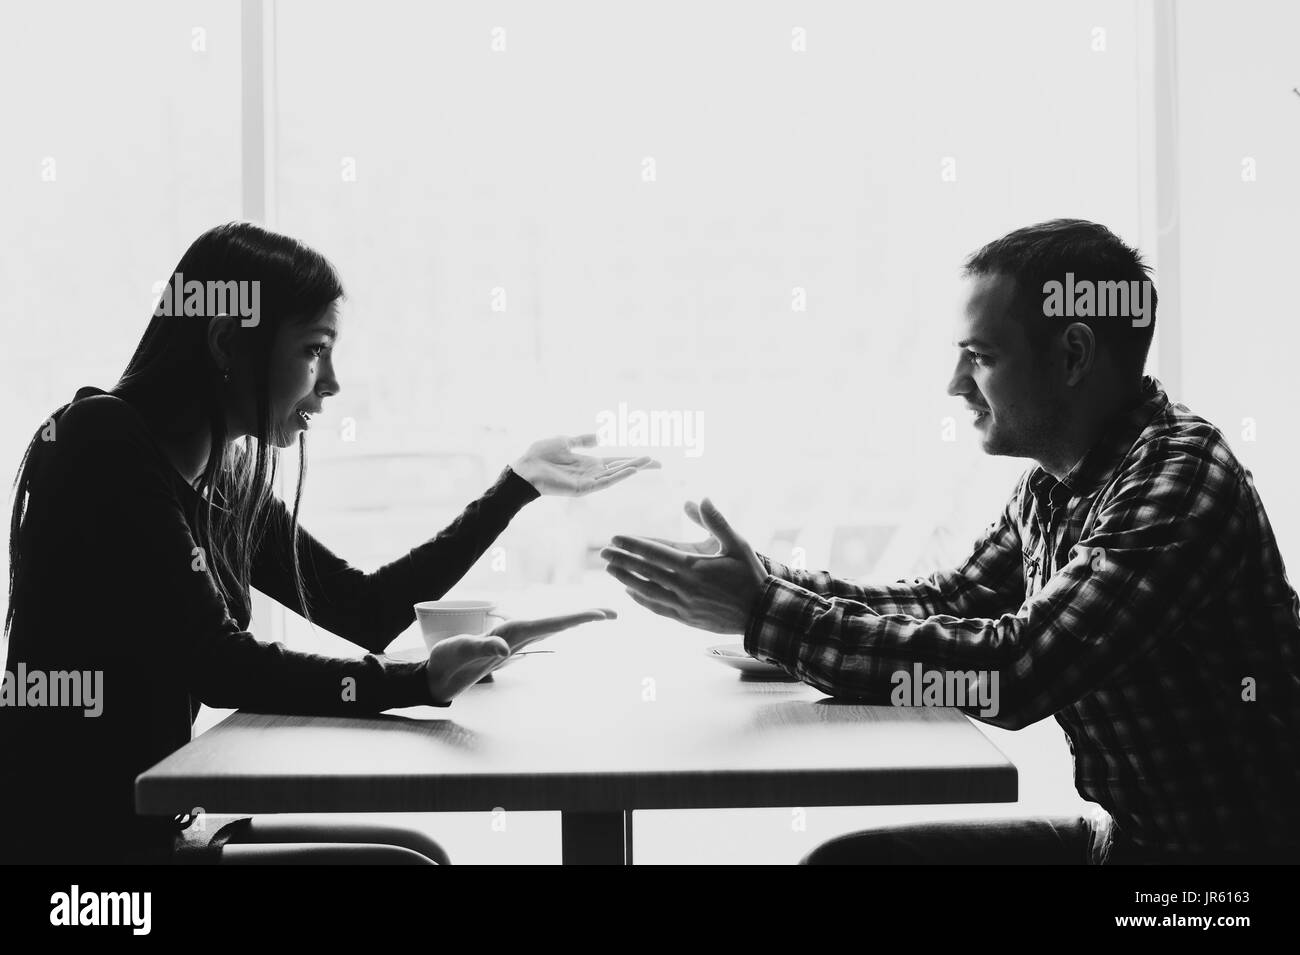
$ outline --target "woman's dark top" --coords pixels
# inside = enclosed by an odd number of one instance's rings
[[[413,603],[441,598],[483,554],[524,504],[539,496],[533,487],[509,468],[443,532],[370,574],[352,567],[300,527],[299,554],[312,620],[371,653],[361,658],[333,658],[260,642],[247,629],[250,617],[248,593],[226,579],[239,604],[229,608],[215,583],[213,561],[201,559],[194,527],[201,496],[179,475],[133,406],[97,388],[82,388],[58,421],[45,465],[31,487],[26,520],[34,530],[23,558],[30,589],[16,608],[5,670],[15,677],[20,663],[27,672],[102,671],[100,715],[86,708],[0,705],[0,861],[101,862],[165,856],[176,828],[174,821],[135,816],[134,778],[189,741],[199,705],[279,713],[359,715],[432,702],[423,662],[393,662],[376,656],[415,620]],[[251,586],[300,613],[290,565],[290,513],[273,497],[267,530],[251,570]]]

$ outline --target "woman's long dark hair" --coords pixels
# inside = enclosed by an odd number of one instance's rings
[[[133,405],[162,439],[192,433],[197,426],[207,425],[213,450],[195,487],[202,501],[202,516],[193,514],[198,542],[213,565],[213,577],[230,607],[234,596],[224,582],[227,574],[246,595],[250,584],[251,564],[266,531],[267,510],[279,461],[279,449],[270,444],[269,374],[271,347],[281,326],[311,322],[345,293],[335,270],[325,257],[294,239],[243,221],[213,227],[194,241],[175,268],[185,282],[257,282],[260,298],[256,323],[239,321],[236,339],[253,376],[257,432],[232,442],[228,438],[220,394],[226,386],[208,347],[208,319],[154,314],[121,378],[109,392]],[[40,474],[49,442],[42,437],[71,403],[61,406],[38,430],[20,462],[10,526],[9,604],[4,627],[7,635],[26,587],[23,571],[25,520],[30,490]],[[293,578],[304,616],[310,619],[297,546],[299,506],[306,473],[305,432],[299,438],[299,470],[290,531]]]

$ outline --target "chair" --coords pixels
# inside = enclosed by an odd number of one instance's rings
[[[416,829],[394,825],[331,819],[308,814],[283,814],[234,818],[220,826],[210,838],[186,830],[176,850],[175,861],[180,864],[260,865],[451,865],[447,852],[430,836]]]

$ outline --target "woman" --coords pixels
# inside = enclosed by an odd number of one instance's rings
[[[366,714],[419,703],[444,706],[523,645],[569,626],[614,615],[601,609],[546,621],[513,621],[484,636],[458,636],[437,644],[424,662],[400,662],[377,656],[414,621],[413,603],[439,598],[462,577],[525,504],[541,494],[576,495],[610,486],[657,462],[644,458],[597,459],[572,453],[595,437],[536,442],[443,532],[370,574],[351,567],[297,525],[307,455],[302,454],[292,512],[270,492],[280,450],[294,442],[339,387],[332,361],[343,289],[331,264],[300,242],[244,222],[210,229],[193,243],[175,269],[175,297],[168,288],[123,376],[111,391],[83,387],[39,429],[20,465],[11,525],[8,673],[23,705],[0,706],[0,741],[5,757],[0,792],[0,861],[162,861],[182,842],[178,821],[136,817],[133,804],[134,777],[189,741],[199,704],[285,713]],[[371,652],[362,659],[330,658],[258,642],[248,630],[250,586]],[[283,830],[289,841],[324,842],[334,838],[300,826]],[[73,685],[82,693],[76,705],[49,705],[59,679],[66,704]],[[275,825],[258,819],[258,842],[275,841]],[[220,314],[212,308],[214,288],[225,295]]]

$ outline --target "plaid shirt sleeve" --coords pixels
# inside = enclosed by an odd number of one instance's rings
[[[1012,730],[1027,726],[1077,701],[1174,633],[1229,581],[1240,557],[1241,485],[1236,466],[1212,443],[1170,436],[1153,439],[1134,451],[1113,485],[1103,492],[1094,528],[1049,582],[1015,611],[995,618],[932,614],[922,618],[857,599],[823,596],[790,581],[769,575],[752,612],[743,640],[750,655],[773,662],[829,695],[882,704],[890,703],[894,674],[919,664],[930,670],[997,674],[998,710],[985,716],[974,706],[961,707],[969,716]]]
[[[983,617],[1014,611],[1025,598],[1021,540],[1016,518],[1019,498],[1025,480],[1024,476],[1001,515],[976,544],[971,555],[955,569],[940,571],[929,576],[883,584],[860,584],[835,577],[824,571],[814,572],[791,568],[758,554],[759,560],[770,575],[817,595],[854,601],[864,604],[880,615],[898,614],[920,618],[942,615],[961,617]]]

